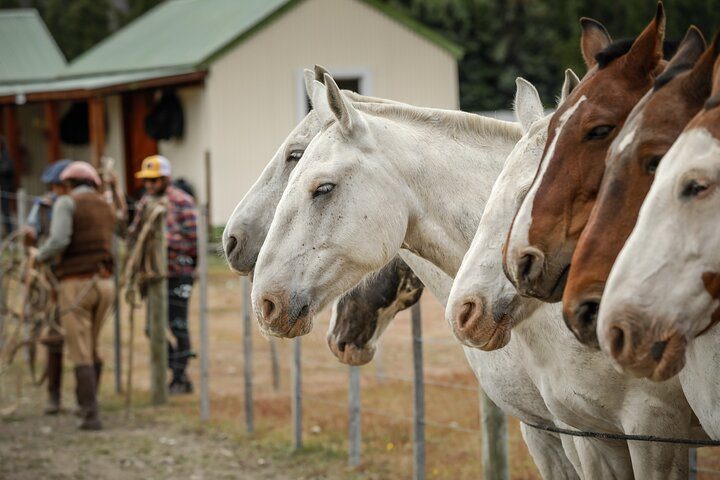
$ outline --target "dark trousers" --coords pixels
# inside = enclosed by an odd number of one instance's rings
[[[7,236],[14,231],[14,225],[12,217],[11,204],[11,200],[7,192],[0,191],[0,215],[2,216],[3,232],[3,236]]]
[[[190,276],[180,276],[168,278],[168,316],[170,330],[175,338],[175,344],[168,342],[168,366],[172,371],[174,380],[178,380],[184,377],[188,361],[194,354],[191,349],[190,336],[188,326],[188,305],[194,279]]]

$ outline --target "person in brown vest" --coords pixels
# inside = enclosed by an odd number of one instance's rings
[[[61,315],[61,323],[65,331],[65,344],[75,369],[77,398],[81,417],[80,430],[98,430],[102,428],[97,407],[97,389],[103,364],[97,348],[99,335],[114,298],[115,290],[112,278],[113,265],[111,247],[115,221],[114,209],[97,190],[101,183],[98,172],[86,162],[73,162],[63,171],[61,178],[71,189],[70,193],[57,199],[53,206],[49,239],[36,253],[36,261],[45,262],[56,260],[53,269],[59,280],[58,299]]]

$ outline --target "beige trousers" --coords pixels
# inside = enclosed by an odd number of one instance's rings
[[[90,365],[101,361],[98,350],[98,342],[101,329],[112,306],[115,290],[113,280],[100,278],[94,279],[69,279],[61,281],[59,287],[59,305],[61,312],[61,324],[65,331],[65,344],[71,361],[75,366]]]

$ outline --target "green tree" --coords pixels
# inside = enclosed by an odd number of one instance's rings
[[[69,2],[65,0],[48,0],[40,11],[50,31],[68,60],[73,59],[99,42],[110,34],[110,15],[112,10],[110,0],[74,0]]]
[[[515,77],[523,76],[536,86],[546,107],[552,107],[561,86],[564,68],[572,68],[581,78],[586,69],[580,51],[581,30],[579,20],[583,16],[594,18],[604,24],[614,39],[631,38],[637,35],[652,18],[656,4],[656,0],[625,0],[621,2],[590,2],[586,0],[384,0],[389,4],[401,10],[465,48],[466,54],[459,64],[461,108],[467,111],[490,110],[509,107],[515,91]],[[717,0],[665,0],[668,41],[680,41],[691,23],[702,29],[708,40],[720,25],[720,11],[717,7]]]
[[[120,16],[120,23],[124,25],[131,22],[133,20],[164,1],[165,0],[128,0],[128,10]]]

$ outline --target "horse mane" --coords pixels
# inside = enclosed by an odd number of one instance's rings
[[[629,52],[635,40],[634,38],[630,38],[626,39],[621,39],[611,43],[593,57],[598,63],[598,69],[600,70],[605,68],[618,58],[622,57]]]
[[[613,42],[595,55],[595,59],[598,63],[598,69],[600,70],[607,67],[609,65],[615,60],[627,54],[630,50],[636,39],[634,38],[625,38]],[[663,41],[663,58],[666,59],[670,59],[677,49],[679,43],[678,41]]]
[[[660,74],[656,79],[653,86],[653,91],[657,91],[667,84],[681,73],[689,70],[693,68],[694,64],[693,62],[681,62],[667,69]]]
[[[494,137],[498,136],[516,142],[523,136],[522,128],[516,123],[499,120],[492,118],[460,111],[419,107],[403,104],[354,104],[357,109],[374,116],[393,119],[400,121],[425,124],[442,127],[452,134],[456,133],[466,135],[476,142],[489,136]]]

